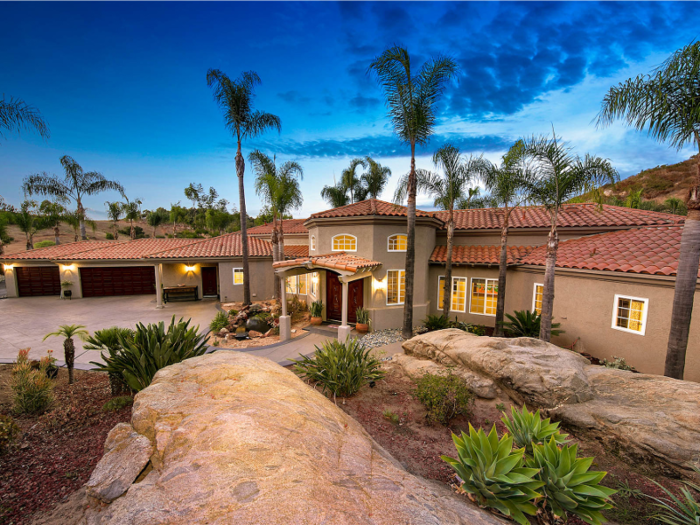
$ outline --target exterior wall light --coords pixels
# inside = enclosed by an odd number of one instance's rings
[[[74,269],[75,265],[73,264],[69,264],[67,265],[63,265],[63,270],[66,271],[71,271]]]
[[[378,290],[383,290],[386,288],[386,284],[384,280],[385,279],[379,279],[375,278],[375,288]]]
[[[185,272],[194,272],[196,268],[196,266],[194,265],[185,265]]]
[[[8,271],[13,269],[13,264],[4,264],[4,270]]]

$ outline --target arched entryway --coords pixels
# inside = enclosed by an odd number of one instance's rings
[[[328,320],[342,321],[342,308],[343,304],[342,293],[342,284],[339,278],[339,274],[331,271],[327,271],[326,282],[326,315]],[[348,296],[347,301],[348,305],[347,314],[347,321],[350,323],[356,323],[356,313],[357,309],[364,306],[364,284],[365,278],[348,282]]]

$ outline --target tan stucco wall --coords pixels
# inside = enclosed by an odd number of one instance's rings
[[[273,298],[274,288],[274,274],[271,257],[263,259],[249,259],[249,266],[251,277],[250,285],[251,287],[251,298],[253,301],[260,300],[267,300]],[[242,268],[242,259],[231,259],[231,260],[219,263],[219,284],[220,296],[222,301],[239,302],[243,300],[243,285],[233,285],[233,268]]]
[[[198,295],[200,299],[203,297],[202,276],[201,267],[217,267],[217,263],[184,263],[176,262],[172,263],[164,262],[162,265],[162,286],[175,286],[182,285],[198,287]],[[190,271],[186,271],[186,266],[191,266],[195,268]]]

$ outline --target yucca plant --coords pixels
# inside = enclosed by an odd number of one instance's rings
[[[320,317],[322,316],[323,308],[323,303],[320,299],[316,301],[312,302],[310,306],[310,313],[311,317]]]
[[[191,320],[175,322],[174,315],[166,332],[164,322],[144,326],[141,322],[137,325],[132,337],[126,337],[119,333],[118,337],[121,348],[115,355],[105,359],[106,364],[94,363],[100,371],[120,373],[129,387],[136,392],[140,391],[149,385],[157,371],[169,365],[181,362],[188,358],[200,356],[206,353],[207,348],[206,341],[208,333],[198,333],[199,326],[192,328],[188,327]]]
[[[522,525],[530,525],[525,515],[536,515],[537,509],[532,501],[542,496],[538,490],[544,483],[536,479],[538,469],[524,466],[524,448],[513,450],[513,439],[507,432],[499,440],[495,425],[487,436],[482,428],[476,431],[470,423],[468,435],[462,432],[461,437],[452,435],[457,450],[458,458],[454,459],[447,456],[441,456],[456,472],[462,482],[461,489],[471,494],[480,506],[494,508]]]
[[[526,460],[526,465],[533,469],[540,469],[536,476],[543,484],[541,491],[545,498],[540,503],[547,514],[566,520],[567,514],[572,514],[591,525],[597,525],[607,522],[601,511],[613,508],[610,497],[615,494],[616,490],[600,485],[600,481],[605,477],[606,472],[588,471],[594,458],[577,458],[578,445],[564,445],[561,449],[553,435],[545,444],[534,444],[533,455]]]
[[[445,329],[451,327],[452,324],[448,317],[444,315],[428,315],[423,321],[424,326],[428,331],[432,331]]]
[[[568,434],[561,434],[558,429],[559,422],[551,423],[549,418],[542,420],[539,409],[535,412],[529,412],[525,404],[519,412],[515,407],[511,406],[511,413],[510,418],[504,411],[501,420],[513,437],[516,446],[520,448],[525,448],[527,455],[533,455],[533,444],[544,443],[552,437],[557,444],[563,444],[567,442]]]
[[[515,315],[505,314],[509,321],[501,322],[506,335],[513,337],[531,337],[536,338],[539,336],[541,324],[541,315],[534,311],[514,311]],[[562,334],[566,331],[557,329],[561,323],[551,323],[551,336],[557,336]]]
[[[115,326],[108,328],[95,331],[93,335],[86,338],[83,348],[87,350],[96,350],[101,352],[104,363],[110,363],[121,352],[122,348],[120,341],[120,336],[125,339],[133,339],[134,330]],[[110,371],[108,373],[112,395],[115,396],[126,393],[130,393],[130,389],[126,383],[120,371]],[[98,366],[104,366],[102,363],[93,363]],[[104,354],[105,350],[107,355]]]
[[[684,482],[687,486],[681,488],[682,497],[678,497],[657,482],[653,482],[665,492],[668,498],[657,498],[648,496],[655,501],[660,511],[654,518],[662,523],[669,525],[700,525],[700,504],[695,498],[688,488],[688,486],[700,494],[700,486],[694,483],[688,481]],[[700,475],[700,469],[693,467],[696,473]]]
[[[366,348],[358,339],[348,339],[346,343],[336,340],[325,341],[320,349],[317,345],[314,357],[301,356],[300,360],[291,360],[295,363],[294,369],[304,380],[321,386],[323,392],[330,392],[335,397],[348,397],[356,393],[366,383],[382,379],[386,373],[381,370],[381,364],[377,359],[370,355],[371,348]]]

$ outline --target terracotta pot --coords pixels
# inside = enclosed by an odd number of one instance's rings
[[[311,317],[310,320],[311,325],[321,325],[322,323],[322,317]]]
[[[356,323],[355,328],[356,331],[360,333],[367,333],[369,328],[369,326],[368,324]]]

